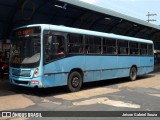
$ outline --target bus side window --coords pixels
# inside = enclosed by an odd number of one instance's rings
[[[145,56],[146,54],[147,56],[147,44],[145,43],[140,43],[140,54]]]
[[[101,54],[101,37],[98,37],[86,35],[85,38],[85,53],[88,54]]]
[[[152,56],[153,54],[153,45],[152,44],[148,44],[148,56]]]
[[[83,36],[78,34],[69,34],[68,37],[69,41],[68,46],[68,50],[70,54],[82,54],[83,52]]]
[[[65,53],[64,49],[65,51],[64,44],[64,37],[59,35],[54,35],[54,37],[52,45],[53,50],[52,51],[54,55],[54,56],[60,54],[64,54]]]
[[[54,35],[52,36],[48,36],[48,37],[45,43],[45,58],[46,60],[44,61],[48,62],[58,58],[64,56],[65,51],[63,50],[65,50],[64,43],[64,36],[58,35]]]
[[[115,39],[105,38],[103,40],[103,49],[102,47],[103,51],[103,54],[107,54],[116,55],[117,54],[116,45],[116,40]]]
[[[139,55],[139,46],[138,42],[129,42],[130,54],[131,55]]]
[[[123,55],[128,55],[128,41],[122,40],[118,40],[117,43],[118,50],[118,54]]]
[[[89,53],[90,51],[90,49],[88,45],[86,45],[85,48],[85,53]]]

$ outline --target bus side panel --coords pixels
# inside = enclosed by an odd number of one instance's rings
[[[67,85],[68,76],[70,71],[75,68],[79,68],[83,70],[84,68],[84,56],[77,56],[73,57],[69,57],[58,60],[48,64],[44,66],[44,70],[43,85],[48,86],[46,87],[50,86],[48,87],[58,86]]]
[[[137,56],[119,56],[118,59],[118,67],[117,78],[120,77],[128,77],[129,76],[130,68],[134,65],[136,65],[138,67],[140,64],[140,58]]]
[[[101,57],[99,56],[85,56],[85,71],[84,82],[87,82],[99,80],[101,79],[100,75],[101,71],[100,72],[101,68]]]
[[[63,69],[67,72],[69,73],[72,71],[70,70],[77,69],[81,69],[83,72],[85,68],[85,59],[84,55],[79,55],[81,56],[74,56],[65,58],[65,62],[64,65],[63,63],[64,67]]]
[[[101,79],[104,80],[114,78],[116,78],[117,71],[118,70],[114,68],[117,68],[117,56],[102,56],[100,60],[102,72],[101,70]]]
[[[55,61],[57,62],[50,63],[44,66],[44,74],[42,83],[44,87],[50,87],[59,86],[66,85],[67,83],[66,78],[67,80],[67,74],[65,74],[65,70],[64,72],[62,65],[63,67],[63,63],[60,62],[62,61]]]
[[[154,67],[154,58],[151,56],[143,56],[141,57],[140,58],[140,65],[141,65],[138,69],[138,75],[145,74],[153,71]]]

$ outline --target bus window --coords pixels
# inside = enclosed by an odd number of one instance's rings
[[[69,39],[68,50],[69,48],[69,53],[75,53],[73,54],[81,53],[79,54],[83,53],[83,36],[82,35],[74,34],[69,34],[68,39]]]
[[[153,45],[152,44],[148,44],[148,54],[149,56],[153,56]]]
[[[136,42],[129,42],[130,55],[139,55],[139,44]]]
[[[147,44],[145,43],[140,43],[140,54],[143,55],[147,55]]]
[[[118,50],[118,54],[123,55],[128,55],[128,49],[129,51],[128,46],[128,41],[118,40],[117,43]]]
[[[117,54],[116,45],[116,41],[117,40],[113,39],[104,38],[103,41],[103,54]]]
[[[45,40],[45,62],[49,62],[60,57],[64,56],[65,51],[63,50],[65,50],[64,47],[65,49],[64,45],[65,47],[64,42],[64,36],[56,35],[52,36],[49,36],[47,40]]]
[[[85,53],[90,54],[90,53],[101,54],[101,37],[87,36],[85,36]]]

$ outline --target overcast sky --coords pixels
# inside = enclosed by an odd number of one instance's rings
[[[135,17],[136,18],[141,19],[146,21],[148,19],[146,15],[149,13],[147,12],[153,13],[158,15],[156,16],[151,16],[150,19],[154,19],[158,21],[154,22],[150,22],[157,25],[160,25],[160,0],[80,0],[83,1],[100,6],[106,8],[119,12],[123,14],[125,14],[129,16]]]

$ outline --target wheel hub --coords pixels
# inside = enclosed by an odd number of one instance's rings
[[[72,81],[72,85],[74,88],[78,86],[80,81],[78,77],[74,77]]]

